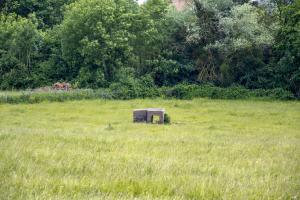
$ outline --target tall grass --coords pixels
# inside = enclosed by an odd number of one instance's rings
[[[6,104],[0,105],[0,199],[164,199],[300,199],[300,181],[300,102],[225,100],[193,99],[195,100],[131,100],[127,101],[103,100],[76,101],[60,103],[50,103],[10,105]],[[145,107],[164,107],[172,119],[169,125],[132,124],[132,109]]]
[[[40,92],[27,91],[13,92],[1,92],[0,95],[0,103],[8,103],[12,104],[23,103],[39,103],[44,101],[53,102],[62,102],[71,100],[75,100],[102,99],[112,99],[112,96],[110,92],[104,89],[102,90],[81,89],[81,90],[66,91],[62,91]]]

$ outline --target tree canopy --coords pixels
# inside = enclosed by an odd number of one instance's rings
[[[149,0],[140,6],[135,0],[47,0],[43,1],[33,0],[5,0],[0,2],[0,89],[19,89],[39,87],[52,84],[57,81],[67,81],[80,88],[91,88],[108,87],[117,83],[136,83],[143,80],[154,87],[175,85],[180,83],[209,84],[226,87],[233,85],[241,85],[247,88],[281,88],[292,91],[296,96],[300,96],[300,21],[300,0],[267,0],[255,5],[247,0],[193,0],[184,10],[179,11],[167,0]]]

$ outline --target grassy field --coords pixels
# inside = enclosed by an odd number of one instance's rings
[[[0,199],[197,199],[300,199],[300,102],[237,101],[196,99],[191,101],[169,100],[147,100],[113,101],[96,100],[71,102],[10,105],[6,104],[0,105]],[[168,125],[132,124],[132,109],[144,107],[165,107],[171,117],[172,124]]]

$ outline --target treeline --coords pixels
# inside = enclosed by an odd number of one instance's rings
[[[185,10],[179,12],[166,0],[149,0],[140,7],[135,0],[26,0],[5,0],[0,2],[0,90],[34,88],[53,84],[58,81],[68,81],[78,88],[114,88],[118,89],[137,84],[147,87],[173,86],[181,83],[196,84],[212,84],[219,87],[242,86],[248,89],[270,89],[279,88],[290,91],[298,98],[300,93],[300,0],[266,0],[254,5],[245,0],[193,0]]]

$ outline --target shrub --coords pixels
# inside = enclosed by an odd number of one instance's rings
[[[193,99],[191,98],[196,97],[195,92],[197,88],[197,86],[195,85],[182,84],[178,84],[173,87],[171,87],[165,90],[165,96],[168,97],[172,97],[180,99]]]
[[[292,92],[280,88],[274,89],[257,89],[253,90],[247,89],[241,86],[236,86],[225,88],[218,87],[209,85],[179,84],[173,87],[167,87],[161,88],[161,93],[163,93],[166,98],[189,99],[200,97],[204,98],[221,99],[243,99],[256,98],[265,99],[290,100],[295,98]]]
[[[110,88],[109,88],[112,93],[114,98],[119,99],[125,99],[144,98],[148,98],[159,97],[160,95],[158,89],[157,89],[151,76],[146,76],[142,77],[139,79],[135,78],[132,74],[128,73],[128,71],[124,71],[122,76],[121,74],[119,81],[119,82],[111,84]]]
[[[277,89],[269,90],[265,90],[266,94],[265,96],[268,96],[273,99],[288,100],[295,99],[295,97],[292,92],[285,90],[281,88],[275,88]]]
[[[170,124],[171,123],[171,119],[169,115],[166,113],[164,115],[164,123],[166,124]]]
[[[222,88],[209,85],[194,85],[182,84],[171,87],[167,87],[157,88],[151,85],[151,81],[146,78],[141,78],[140,80],[134,79],[126,83],[115,83],[110,86],[110,88],[93,90],[91,89],[79,89],[67,92],[65,91],[37,92],[29,91],[9,93],[0,93],[0,103],[8,103],[12,104],[23,103],[37,103],[45,101],[54,102],[62,102],[72,100],[97,99],[121,99],[148,98],[160,97],[182,99],[202,98],[221,99],[258,99],[281,100],[291,100],[296,99],[292,92],[280,88],[274,89],[261,89],[251,90],[238,86],[226,88]]]

